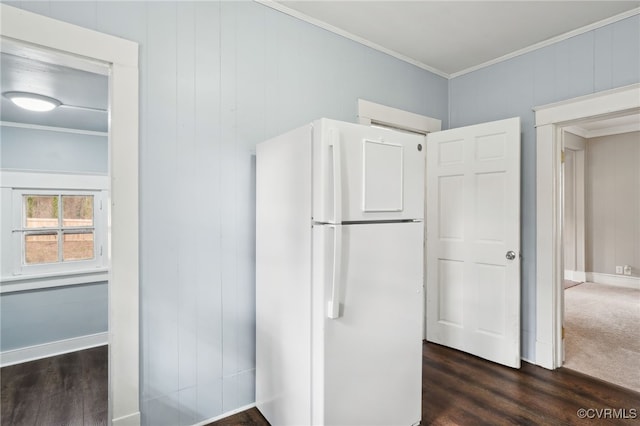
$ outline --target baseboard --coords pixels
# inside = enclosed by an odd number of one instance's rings
[[[583,282],[587,281],[586,273],[583,271],[577,271],[565,270],[564,273],[564,279],[576,282]]]
[[[592,272],[586,272],[586,281],[587,281],[599,284],[615,286],[636,289],[640,290],[640,277],[629,276],[608,274]]]
[[[0,367],[12,365],[53,356],[108,344],[108,332],[104,332],[75,338],[68,339],[22,348],[6,351],[0,353]]]
[[[139,411],[134,413],[124,416],[112,420],[111,425],[114,426],[140,426],[141,422],[141,416]]]
[[[257,405],[254,403],[229,411],[220,415],[200,422],[193,425],[194,426],[204,426],[217,421],[233,415],[238,413],[255,407]]]

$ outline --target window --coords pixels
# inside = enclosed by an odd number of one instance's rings
[[[11,276],[27,278],[33,276],[84,273],[107,266],[103,252],[104,239],[102,235],[106,229],[106,207],[103,202],[105,190],[58,190],[20,189],[12,188],[12,223],[11,230],[12,240],[11,249],[12,259]]]
[[[22,264],[27,265],[93,260],[96,254],[95,240],[94,195],[86,194],[79,195],[63,194],[22,194],[22,211],[23,227],[17,231],[22,232]]]
[[[107,242],[109,178],[104,175],[11,171],[0,169],[0,293],[108,280],[108,249]]]

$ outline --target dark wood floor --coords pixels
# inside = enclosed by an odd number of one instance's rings
[[[0,421],[3,426],[34,425],[52,426],[91,425],[106,425],[108,404],[107,346],[99,347],[1,368],[0,373]]]
[[[422,425],[627,425],[640,425],[640,394],[563,368],[551,371],[524,362],[520,370],[510,369],[455,350],[429,343],[424,345],[423,356],[423,384]],[[257,409],[254,408],[208,425],[217,426],[248,425],[265,426],[269,425]],[[583,409],[589,418],[581,419],[578,411]]]
[[[640,394],[563,368],[551,371],[525,363],[519,371],[488,362],[467,354],[432,344],[425,344],[423,352],[423,386],[422,425],[640,425]],[[2,425],[47,425],[107,425],[107,346],[100,347],[0,369],[1,395],[0,421]],[[248,425],[265,426],[269,424],[257,409],[253,408],[210,424],[216,426]],[[590,418],[579,418],[579,410],[585,410]]]

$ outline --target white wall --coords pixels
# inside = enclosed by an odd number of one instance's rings
[[[640,277],[640,131],[622,134],[588,139],[586,147],[585,197],[586,203],[586,267],[589,272],[608,274],[616,274],[615,266],[632,265],[632,276]]]
[[[322,116],[356,122],[358,97],[440,119],[446,129],[448,106],[448,80],[253,2],[119,2],[10,1],[12,5],[140,43],[140,121],[141,379],[141,407],[144,423],[154,426],[192,424],[254,402],[255,276],[255,143]]]

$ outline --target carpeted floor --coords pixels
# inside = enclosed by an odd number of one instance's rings
[[[581,282],[579,282],[568,280],[565,279],[563,283],[563,287],[565,290],[567,289],[575,286],[581,284]]]
[[[587,282],[565,290],[565,362],[564,367],[572,369],[640,392],[640,290],[596,284]]]

